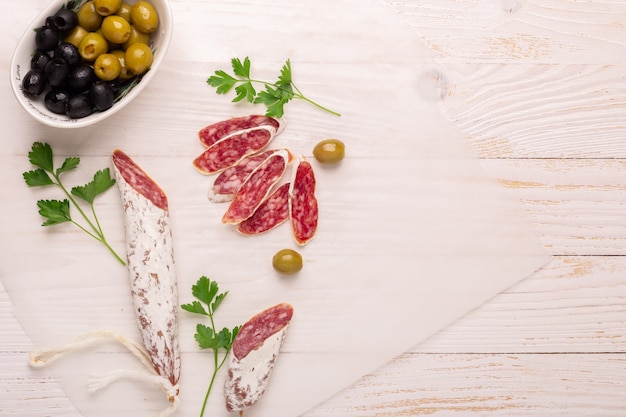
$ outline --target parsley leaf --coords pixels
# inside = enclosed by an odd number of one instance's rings
[[[115,184],[115,180],[110,177],[109,167],[105,169],[97,171],[94,175],[93,180],[85,185],[73,187],[71,193],[77,197],[87,201],[89,204],[93,204],[95,197],[103,193]]]
[[[197,283],[192,286],[192,295],[197,299],[190,303],[181,305],[182,309],[189,312],[209,317],[210,322],[209,326],[201,323],[197,324],[194,337],[200,348],[201,349],[209,349],[213,351],[214,369],[204,400],[200,414],[200,417],[202,417],[206,408],[207,402],[218,372],[224,364],[232,347],[233,342],[239,331],[240,326],[235,326],[232,330],[225,327],[221,330],[217,331],[214,319],[214,314],[228,293],[228,291],[220,293],[218,284],[205,276],[203,276],[198,279]],[[220,349],[224,351],[222,358],[219,357]]]
[[[97,196],[103,193],[115,184],[115,180],[110,178],[109,169],[99,170],[94,176],[93,180],[86,185],[73,187],[70,194],[61,180],[61,174],[74,170],[79,165],[80,159],[76,157],[69,157],[65,159],[60,167],[55,170],[54,165],[54,155],[51,147],[48,143],[34,142],[28,156],[30,163],[39,168],[24,172],[23,177],[26,184],[30,187],[56,185],[63,191],[67,198],[63,200],[41,200],[37,202],[40,215],[46,219],[41,226],[49,226],[67,222],[71,222],[90,236],[103,244],[121,264],[126,265],[122,259],[107,242],[95,212],[94,201]],[[91,209],[93,222],[85,213],[73,196],[86,201]],[[72,205],[79,212],[87,226],[85,226],[72,219],[70,209]]]
[[[284,106],[294,98],[303,100],[329,113],[340,116],[340,114],[315,102],[303,95],[293,82],[291,64],[289,58],[282,67],[278,79],[274,83],[251,78],[251,63],[247,56],[242,62],[239,58],[231,59],[232,75],[223,70],[217,70],[207,79],[207,83],[216,89],[216,94],[227,94],[234,88],[236,94],[231,102],[239,102],[244,100],[250,103],[266,105],[266,116],[279,117],[284,116]],[[258,92],[253,84],[260,84],[265,88]]]

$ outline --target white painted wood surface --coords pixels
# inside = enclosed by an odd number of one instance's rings
[[[486,170],[520,199],[544,245],[554,258],[547,266],[323,404],[306,414],[311,417],[342,415],[355,416],[473,415],[480,416],[626,416],[626,288],[625,165],[626,107],[623,63],[626,28],[626,3],[610,1],[436,0],[388,2],[407,22],[437,56],[439,66],[432,77],[441,93],[441,110],[464,131]],[[5,292],[0,295],[0,321],[5,337],[0,348],[4,366],[0,369],[0,386],[5,391],[19,384],[21,397],[2,398],[3,417],[22,416],[21,403],[35,404],[54,416],[73,415],[72,405],[45,374],[17,381],[14,375],[24,375],[24,356],[32,347],[13,318]]]

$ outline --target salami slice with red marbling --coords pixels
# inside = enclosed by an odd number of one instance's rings
[[[120,150],[114,150],[112,157],[116,179],[124,209],[127,260],[132,298],[138,325],[145,348],[148,353],[155,372],[169,383],[166,389],[169,401],[173,403],[177,401],[181,365],[178,336],[177,312],[179,307],[172,237],[170,226],[167,196],[161,189],[130,157]]]
[[[268,231],[285,222],[289,217],[289,191],[290,183],[284,183],[268,196],[255,211],[253,215],[242,222],[238,225],[237,230],[244,235],[257,235]]]
[[[235,193],[243,183],[247,176],[270,155],[275,151],[273,150],[268,150],[262,152],[250,155],[242,159],[234,165],[227,168],[218,174],[213,183],[212,187],[209,191],[208,197],[211,202],[222,202],[231,201]]]
[[[238,224],[250,217],[256,210],[270,193],[271,189],[282,177],[288,165],[289,159],[289,155],[287,151],[281,149],[276,151],[251,172],[237,191],[234,196],[222,219],[222,223],[233,224]]]
[[[275,130],[271,127],[265,126],[239,131],[213,144],[192,161],[194,166],[200,173],[207,175],[219,172],[233,165],[245,157],[258,152],[265,148],[272,140],[276,134]]]
[[[273,369],[294,313],[293,307],[286,303],[281,303],[265,310],[252,317],[242,326],[233,342],[232,349],[229,357],[227,377],[224,387],[224,393],[227,411],[242,411],[251,406],[262,397],[265,392]]]
[[[201,129],[198,133],[200,141],[204,146],[208,148],[220,140],[234,133],[253,128],[263,126],[272,127],[277,135],[283,129],[283,122],[279,119],[263,115],[248,115],[244,116],[235,117],[217,122],[209,125]]]
[[[290,194],[290,201],[289,208],[293,235],[295,240],[298,245],[304,245],[314,237],[318,223],[318,204],[316,196],[316,178],[312,166],[304,157],[300,157],[294,165],[292,174]]]

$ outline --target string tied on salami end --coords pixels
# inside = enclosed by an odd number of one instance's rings
[[[112,339],[120,343],[130,351],[147,369],[143,371],[129,370],[118,370],[102,375],[92,377],[88,385],[88,392],[94,392],[105,387],[118,379],[127,378],[155,384],[161,387],[166,394],[169,402],[169,407],[160,413],[159,417],[169,417],[179,406],[179,384],[173,385],[169,379],[158,374],[155,370],[148,353],[143,346],[127,339],[114,331],[106,330],[101,330],[87,333],[77,338],[73,342],[43,350],[32,351],[29,355],[29,364],[34,367],[42,367],[72,352],[93,346],[108,339]]]

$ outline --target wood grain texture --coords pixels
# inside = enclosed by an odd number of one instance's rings
[[[626,410],[626,236],[625,218],[626,98],[625,65],[626,3],[609,0],[572,1],[564,0],[407,0],[387,1],[436,55],[438,64],[431,76],[443,113],[463,131],[487,171],[520,200],[553,260],[539,271],[306,414],[310,417],[343,415],[356,417],[409,416],[625,416]],[[24,401],[37,416],[78,416],[69,401],[47,376],[29,373],[23,358],[32,346],[16,323],[4,288],[0,292],[0,326],[7,329],[0,348],[0,416],[21,417]],[[189,113],[199,111],[195,103],[190,103]],[[16,382],[15,374],[27,376]],[[174,135],[176,126],[168,126]]]

